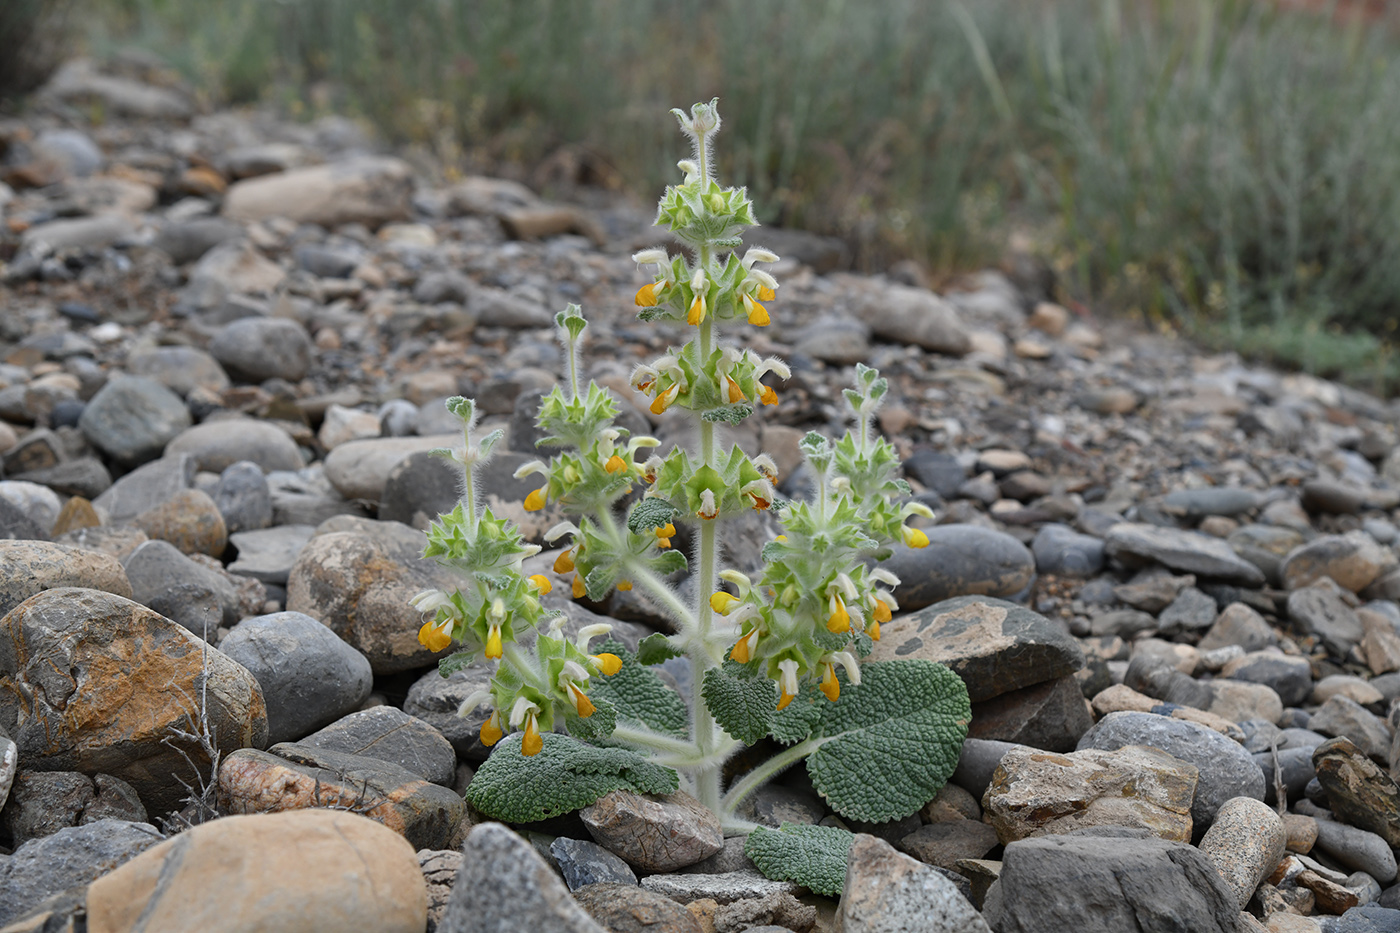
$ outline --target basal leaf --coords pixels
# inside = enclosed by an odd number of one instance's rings
[[[849,852],[854,840],[854,833],[835,827],[785,823],[777,830],[759,827],[751,832],[745,844],[745,853],[765,876],[773,880],[797,882],[814,893],[832,897],[839,896],[844,888]]]
[[[501,740],[469,784],[465,798],[487,816],[508,822],[531,822],[563,814],[588,805],[613,790],[625,789],[639,793],[668,794],[679,788],[677,772],[655,764],[627,749],[595,747],[563,734],[543,733],[543,748],[537,755],[526,757],[521,752],[522,733],[516,732]]]

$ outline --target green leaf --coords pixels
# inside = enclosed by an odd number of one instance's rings
[[[508,822],[530,822],[549,818],[587,806],[611,791],[623,789],[639,793],[668,794],[678,789],[678,775],[674,770],[659,766],[626,749],[595,747],[558,733],[543,733],[543,749],[534,757],[521,754],[522,733],[516,732],[501,740],[485,763],[478,769],[467,790],[466,800],[490,817]]]
[[[645,531],[663,527],[672,521],[681,514],[680,510],[666,499],[659,497],[648,497],[637,502],[629,515],[627,525],[629,530],[637,535]]]
[[[601,675],[590,678],[588,695],[596,703],[598,699],[606,700],[616,708],[618,722],[632,722],[666,734],[684,737],[688,731],[688,713],[684,701],[651,670],[639,663],[635,656],[619,642],[609,640],[596,647],[598,653],[612,653],[622,659],[622,668],[610,677]]]
[[[438,666],[440,676],[446,678],[457,672],[470,666],[475,658],[475,651],[458,651],[440,660]]]
[[[797,882],[814,893],[831,897],[838,897],[844,888],[849,852],[855,838],[853,833],[836,827],[784,823],[778,831],[759,826],[750,833],[744,847],[745,855],[751,859],[762,874],[772,880]]]
[[[800,681],[799,692],[784,710],[774,712],[771,718],[769,734],[776,740],[785,744],[793,744],[808,739],[821,719],[824,707],[832,705],[813,684]]]
[[[637,662],[645,666],[659,665],[670,658],[683,657],[684,653],[672,645],[668,635],[658,632],[642,638],[639,643],[636,658]]]
[[[684,554],[675,549],[669,549],[662,552],[655,557],[648,560],[649,564],[654,572],[663,578],[678,571],[684,571],[688,566],[688,562]]]
[[[806,762],[813,784],[838,814],[856,819],[879,823],[913,814],[940,790],[956,767],[971,715],[968,693],[961,679],[945,666],[922,660],[897,660],[863,665],[861,686],[844,688],[838,701],[817,707],[820,716],[810,736],[820,744]],[[800,695],[788,708],[799,705]]]
[[[564,705],[564,718],[569,734],[577,738],[588,740],[601,739],[611,736],[616,724],[616,710],[612,703],[597,696],[590,689],[589,698],[595,707],[594,713],[587,718],[578,716],[572,707]]]
[[[705,421],[714,422],[723,422],[735,426],[739,425],[742,421],[753,413],[752,405],[736,404],[702,411],[702,417]]]
[[[711,714],[726,732],[747,745],[752,745],[769,732],[771,721],[776,710],[776,695],[772,681],[767,678],[736,676],[719,668],[712,668],[705,672],[702,695]]]

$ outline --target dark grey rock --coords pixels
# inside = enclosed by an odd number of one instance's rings
[[[1073,930],[1077,933],[1120,933],[1131,929],[1147,933],[1235,933],[1239,927],[1235,895],[1204,855],[1189,845],[1153,838],[1121,838],[1075,833],[1022,840],[1006,846],[998,885],[987,897],[984,914],[997,933],[1039,933],[1052,930]]]
[[[241,460],[226,467],[220,475],[219,481],[210,494],[223,517],[228,534],[267,528],[272,524],[273,515],[271,495],[263,469],[257,464],[248,460]]]
[[[1135,609],[1120,609],[1093,615],[1090,621],[1090,632],[1095,636],[1115,636],[1128,640],[1143,632],[1155,632],[1158,626],[1158,621],[1152,614]]]
[[[428,723],[444,735],[460,757],[471,761],[485,761],[491,750],[480,743],[479,733],[491,711],[482,705],[465,717],[458,715],[458,710],[465,699],[476,691],[488,689],[492,671],[483,665],[473,665],[443,679],[437,670],[429,670],[410,687],[404,702],[404,712]]]
[[[1302,799],[1307,785],[1317,776],[1312,760],[1312,748],[1281,748],[1277,754],[1277,762],[1289,803]],[[1265,802],[1276,803],[1275,782],[1275,759],[1273,753],[1264,750],[1253,755],[1264,777],[1266,791]]]
[[[1288,617],[1306,633],[1315,636],[1334,657],[1345,658],[1364,636],[1364,628],[1358,616],[1344,600],[1335,584],[1324,582],[1293,591],[1287,598]]]
[[[93,500],[93,505],[106,513],[114,524],[128,521],[175,496],[179,492],[193,487],[195,475],[199,467],[197,460],[192,456],[175,453],[141,466],[119,478],[111,487]]]
[[[228,568],[231,573],[247,576],[263,582],[285,586],[297,557],[316,530],[312,525],[283,524],[275,527],[232,534],[229,541],[238,552],[238,557]]]
[[[1363,871],[1382,884],[1389,884],[1396,879],[1397,865],[1395,855],[1388,844],[1377,834],[1335,820],[1317,820],[1317,847],[1345,868]]]
[[[947,665],[963,679],[974,702],[1075,673],[1084,666],[1084,654],[1075,640],[1034,611],[1009,601],[979,596],[953,598],[910,614],[901,616],[882,626],[882,637],[869,657],[873,661],[907,658],[932,660]]]
[[[978,738],[1006,741],[1057,752],[1073,752],[1079,739],[1093,724],[1093,719],[1076,676],[1066,676],[1010,692],[973,704],[969,734]]]
[[[516,933],[524,929],[533,933],[606,933],[571,896],[559,878],[527,842],[501,824],[489,823],[473,827],[463,848],[463,862],[443,916],[437,926],[438,933]]]
[[[981,799],[991,782],[993,774],[1005,754],[1013,749],[1026,747],[1010,742],[969,738],[964,741],[957,767],[952,776],[951,781],[971,794],[974,798]]]
[[[314,275],[325,278],[347,278],[361,262],[363,255],[363,250],[338,247],[308,244],[297,248],[294,254],[297,265]]]
[[[154,826],[141,822],[130,822],[114,819],[105,819],[84,825],[66,828],[18,847],[12,856],[0,858],[0,890],[6,894],[0,901],[0,925],[5,925],[20,917],[47,899],[67,889],[84,886],[162,841],[164,837]]]
[[[1104,565],[1104,545],[1101,539],[1079,533],[1065,525],[1052,523],[1043,526],[1032,541],[1031,550],[1039,573],[1059,576],[1088,577],[1098,573]]]
[[[1204,652],[1235,644],[1249,653],[1277,643],[1277,637],[1270,626],[1258,612],[1245,604],[1236,602],[1225,606],[1197,646]]]
[[[1400,933],[1400,910],[1389,908],[1378,903],[1371,903],[1351,908],[1339,917],[1318,917],[1320,933]]]
[[[78,424],[88,441],[118,462],[128,465],[140,464],[159,457],[167,443],[192,424],[191,415],[182,400],[166,386],[151,379],[134,376],[118,376],[110,380],[88,403]]]
[[[951,454],[925,447],[915,449],[903,465],[906,473],[923,485],[935,491],[944,499],[956,498],[959,489],[967,478],[967,471],[957,458]]]
[[[243,229],[241,225],[221,217],[200,217],[168,224],[158,232],[153,245],[169,254],[177,266],[198,260],[215,247],[225,242],[243,237]]]
[[[43,527],[21,509],[6,499],[0,498],[0,540],[45,541],[50,540],[49,530]]]
[[[1262,495],[1255,491],[1238,487],[1204,487],[1192,489],[1179,489],[1168,494],[1162,501],[1163,508],[1171,514],[1191,519],[1214,515],[1223,516],[1233,516],[1256,509],[1262,502]]]
[[[374,758],[400,765],[434,783],[451,787],[457,763],[453,747],[438,730],[422,720],[389,706],[378,706],[352,713],[301,739],[300,744]]]
[[[1214,599],[1195,587],[1189,586],[1184,588],[1174,601],[1162,611],[1158,618],[1160,632],[1166,636],[1200,632],[1210,627],[1216,619],[1217,607]]]
[[[1390,730],[1385,721],[1367,710],[1355,701],[1342,694],[1337,694],[1330,697],[1312,716],[1309,723],[1309,728],[1326,736],[1345,736],[1365,753],[1381,761],[1387,760],[1392,738]]]
[[[1313,688],[1311,665],[1307,659],[1266,650],[1251,652],[1227,664],[1221,671],[1222,676],[1231,679],[1266,685],[1274,689],[1284,706],[1297,706],[1307,699]]]
[[[1197,830],[1208,828],[1221,804],[1232,797],[1247,796],[1259,800],[1264,798],[1265,782],[1259,767],[1241,745],[1213,730],[1196,723],[1148,713],[1132,712],[1114,712],[1107,715],[1085,733],[1078,744],[1080,750],[1091,748],[1114,750],[1130,745],[1145,745],[1158,748],[1198,768],[1199,778],[1192,806],[1192,819]]]
[[[151,539],[138,547],[121,562],[131,584],[132,598],[203,637],[207,634],[211,639],[220,624],[231,625],[238,621],[240,604],[237,592],[226,577],[197,563],[167,542]]]
[[[4,825],[15,845],[51,835],[63,829],[109,819],[145,823],[147,813],[134,789],[124,781],[107,774],[99,774],[93,777],[74,771],[27,771],[19,774],[10,790],[10,799],[3,812]]]
[[[267,709],[269,742],[295,741],[362,705],[372,689],[373,681],[369,660],[315,619],[298,612],[281,612],[242,620],[219,645],[220,650],[246,668],[261,685]],[[450,783],[450,769],[446,780],[438,783]]]
[[[971,524],[950,524],[923,529],[929,540],[928,546],[917,550],[896,543],[893,556],[881,566],[902,580],[894,593],[904,611],[915,610],[949,598],[974,595],[1008,598],[1016,596],[1029,586],[1035,574],[1035,560],[1025,545],[1006,533]]]
[[[214,337],[209,346],[210,353],[233,377],[256,383],[276,377],[293,382],[301,380],[309,370],[312,354],[311,340],[304,327],[295,321],[283,318],[246,318],[226,324]]]
[[[461,492],[462,472],[460,465],[424,451],[409,456],[395,467],[389,474],[380,503],[378,515],[381,520],[400,522],[417,527],[426,527],[426,522],[436,519],[439,514],[453,510],[459,501]]]
[[[638,881],[636,875],[625,861],[592,841],[558,837],[550,845],[550,853],[555,860],[570,890],[575,891],[587,885],[603,884],[636,885]]]
[[[93,501],[113,485],[113,481],[110,473],[100,461],[92,457],[82,457],[39,470],[15,474],[11,477],[17,481],[24,481],[41,484],[62,494],[80,496]]]
[[[1105,540],[1105,552],[1107,556],[1129,566],[1138,566],[1154,561],[1175,570],[1252,586],[1259,586],[1265,582],[1264,574],[1256,566],[1240,557],[1222,540],[1194,532],[1145,524],[1121,523],[1109,530]]]

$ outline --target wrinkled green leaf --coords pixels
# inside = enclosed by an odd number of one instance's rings
[[[683,652],[673,646],[668,636],[662,633],[657,632],[642,638],[639,643],[636,658],[637,662],[646,666],[650,666],[660,664],[671,658],[684,656]]]
[[[797,882],[814,893],[832,897],[840,896],[844,887],[849,852],[854,840],[854,833],[835,827],[784,823],[778,831],[758,826],[749,836],[745,845],[745,853],[765,876],[773,880]]]
[[[622,668],[612,676],[595,676],[591,678],[588,693],[590,699],[607,701],[615,708],[618,721],[640,724],[658,732],[683,737],[687,735],[689,718],[684,701],[649,668],[642,665],[626,647],[617,641],[609,640],[596,647],[596,651],[616,654],[622,661]]]
[[[594,713],[587,717],[581,717],[569,706],[564,707],[564,718],[569,734],[577,738],[588,740],[604,739],[613,733],[616,723],[616,710],[612,703],[593,694],[591,689],[588,697],[595,707]]]
[[[644,531],[663,527],[680,515],[680,510],[666,499],[659,497],[649,497],[641,500],[632,508],[627,524],[629,530],[639,535]]]
[[[754,412],[752,406],[744,404],[735,404],[706,410],[702,413],[702,417],[705,421],[726,423],[735,427]]]
[[[775,710],[777,696],[772,681],[766,678],[736,675],[719,668],[712,668],[705,672],[702,695],[711,714],[725,731],[747,745],[752,745],[768,733]]]
[[[470,666],[475,657],[475,652],[469,651],[459,651],[439,660],[438,667],[440,676],[446,678],[457,672]]]
[[[896,660],[863,665],[861,686],[843,688],[839,701],[816,706],[819,715],[810,736],[821,744],[806,760],[814,786],[840,815],[877,823],[910,815],[935,796],[955,769],[971,717],[968,695],[962,680],[945,666],[922,660]],[[788,708],[796,707],[803,697],[798,696]]]
[[[594,747],[569,736],[553,733],[542,734],[543,749],[530,758],[521,754],[522,733],[514,733],[501,740],[469,784],[465,798],[485,815],[508,822],[533,822],[585,807],[611,791],[622,789],[638,793],[667,794],[678,789],[678,775],[674,770],[659,766],[626,749]]]

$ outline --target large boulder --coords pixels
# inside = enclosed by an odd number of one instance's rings
[[[0,618],[0,727],[13,738],[27,769],[112,774],[133,786],[152,815],[176,809],[187,792],[180,780],[195,784],[186,755],[202,770],[209,766],[207,758],[197,743],[181,741],[178,733],[199,733],[202,706],[214,746],[222,752],[266,743],[267,719],[261,689],[248,671],[182,627],[129,599],[92,589],[58,588],[39,593]]]

